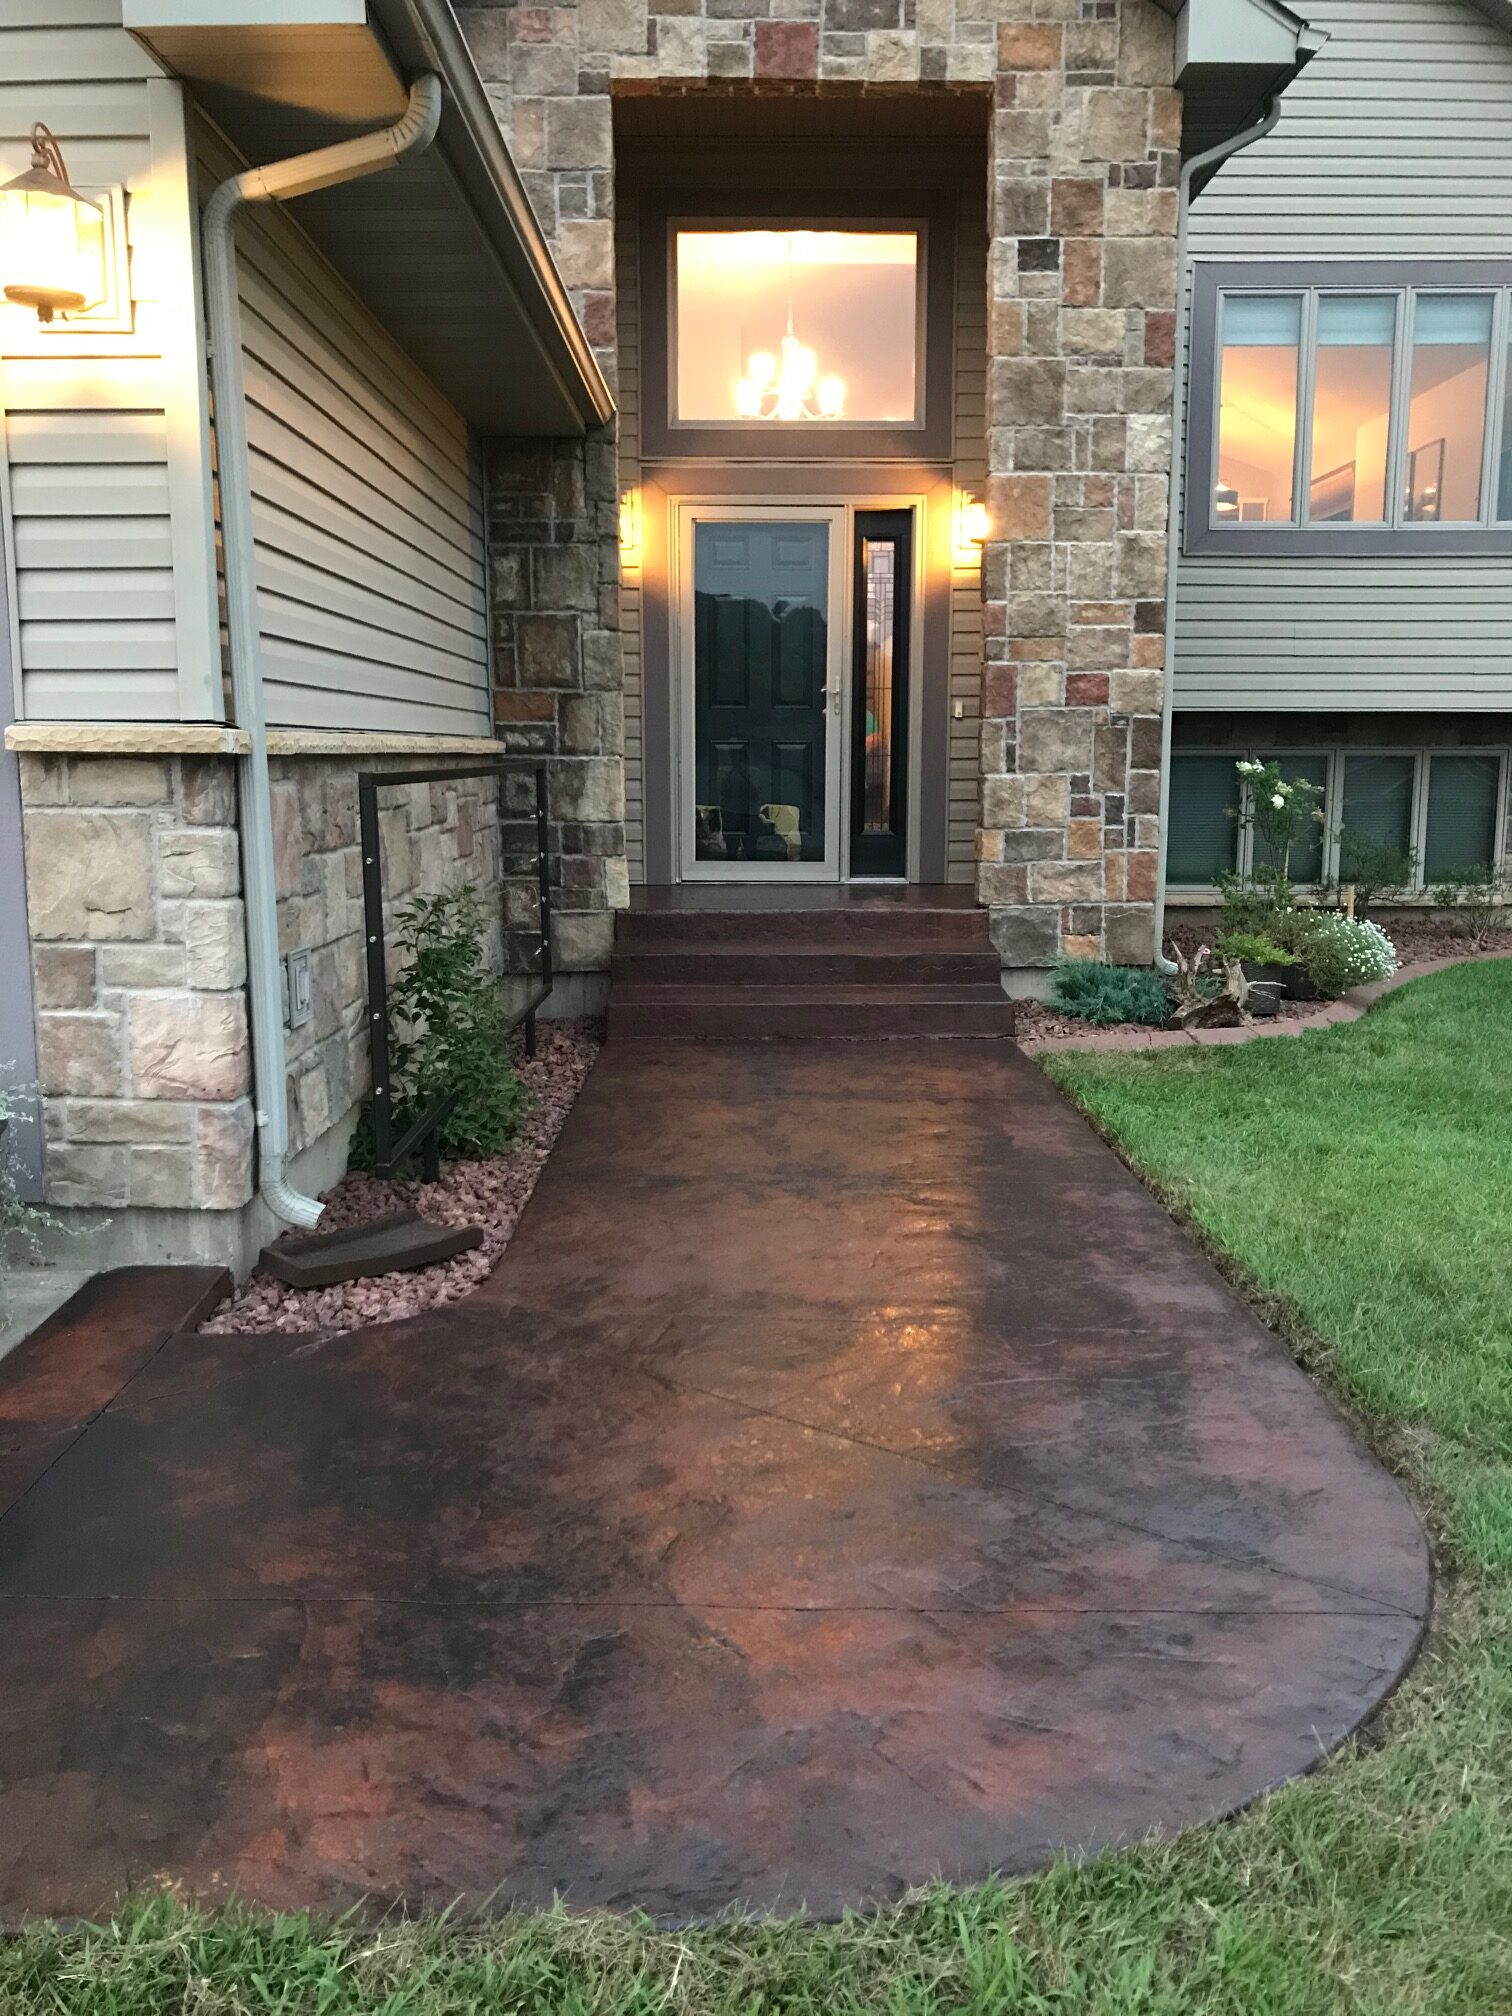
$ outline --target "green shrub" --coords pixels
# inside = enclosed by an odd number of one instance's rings
[[[1392,841],[1379,839],[1364,831],[1341,824],[1336,833],[1339,855],[1339,881],[1342,886],[1354,886],[1356,915],[1364,916],[1379,899],[1401,894],[1413,884],[1418,858],[1414,849],[1403,850]]]
[[[1436,907],[1457,909],[1462,913],[1472,950],[1484,949],[1494,931],[1503,920],[1506,907],[1512,900],[1512,888],[1502,870],[1489,864],[1463,867],[1449,874],[1430,893],[1430,900]]]
[[[1295,963],[1295,954],[1267,932],[1234,930],[1217,936],[1214,948],[1220,957],[1254,965],[1289,965]]]
[[[1334,998],[1354,987],[1385,980],[1396,971],[1395,946],[1377,924],[1331,913],[1319,915],[1297,950],[1306,972],[1322,994]]]
[[[529,1097],[507,1055],[500,981],[487,970],[484,952],[485,917],[476,891],[471,885],[410,901],[397,914],[396,945],[408,957],[389,987],[392,1124],[397,1137],[436,1095],[454,1094],[454,1102],[439,1131],[442,1160],[478,1159],[499,1153],[518,1133]],[[369,1107],[353,1141],[352,1166],[371,1166],[373,1155],[372,1117]]]
[[[1149,1026],[1162,1026],[1171,1018],[1171,1000],[1159,978],[1149,969],[1122,967],[1092,960],[1062,959],[1055,966],[1052,979],[1052,1001],[1060,1011],[1098,1025],[1133,1023]]]

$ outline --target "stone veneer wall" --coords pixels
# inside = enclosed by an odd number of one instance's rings
[[[59,1207],[237,1209],[252,1196],[250,1063],[245,994],[245,945],[233,767],[216,758],[41,756],[20,756],[29,921],[33,950],[48,1203]]]
[[[244,927],[234,762],[228,758],[27,756],[21,762],[28,903],[35,974],[48,1203],[59,1208],[237,1213],[253,1199],[255,1176]],[[324,1147],[338,1174],[346,1144],[332,1135],[367,1092],[366,983],[355,772],[423,767],[414,752],[403,755],[275,758],[271,765],[281,951],[303,949],[311,956],[314,1013],[307,1023],[286,1031],[291,1145],[295,1153]],[[497,916],[503,849],[495,778],[388,789],[379,795],[389,913],[408,896],[475,880]],[[497,968],[501,933],[494,930],[488,955]]]
[[[613,96],[664,91],[866,93],[963,89],[991,92],[988,467],[996,535],[983,556],[986,640],[978,887],[1006,965],[1046,965],[1060,949],[1142,962],[1152,948],[1162,673],[1180,99],[1174,88],[1174,23],[1149,0],[650,0],[585,0],[545,7],[504,3],[460,11],[479,69],[589,338],[615,383]],[[611,527],[617,492],[611,451],[590,444],[584,515],[603,559],[593,691],[619,684]],[[603,869],[580,870],[587,909],[618,900],[620,866]],[[564,708],[536,698],[535,744],[561,750]],[[497,463],[490,496],[497,521],[507,515],[516,475]],[[495,522],[495,581],[512,566],[502,524]],[[531,686],[518,664],[504,676],[505,694]],[[547,683],[534,690],[567,696],[578,688]]]
[[[613,440],[601,433],[587,441],[561,444],[495,441],[488,449],[490,590],[497,732],[512,754],[548,756],[555,960],[563,973],[597,972],[608,968],[615,910],[628,902],[625,824],[623,683],[618,618],[618,511]],[[524,778],[511,781],[512,809],[527,817],[533,810],[533,786]],[[525,947],[511,947],[511,970],[521,970]]]
[[[281,953],[304,949],[310,953],[313,1013],[307,1023],[286,1029],[291,1152],[297,1153],[319,1141],[330,1128],[348,1119],[369,1088],[364,913],[356,779],[358,768],[380,772],[466,764],[467,757],[427,759],[413,753],[400,757],[328,760],[310,757],[274,758],[270,766]],[[393,937],[397,911],[408,897],[476,882],[491,920],[499,918],[501,848],[497,779],[483,777],[380,789],[378,797],[390,973],[400,964]],[[501,968],[501,929],[494,924],[485,948],[492,971]]]

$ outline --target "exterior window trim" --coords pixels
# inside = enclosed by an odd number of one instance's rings
[[[639,235],[641,323],[642,450],[645,461],[710,460],[767,464],[865,461],[948,462],[953,452],[955,404],[957,197],[953,190],[929,188],[908,193],[880,188],[865,193],[841,189],[810,194],[712,189],[691,200],[658,189],[641,198]],[[675,421],[675,279],[672,232],[677,228],[897,228],[900,222],[920,235],[915,420],[908,423],[704,423]]]
[[[921,212],[891,216],[811,216],[801,220],[762,214],[736,219],[699,212],[675,212],[666,219],[667,428],[674,435],[733,431],[748,439],[762,440],[771,435],[813,437],[821,443],[850,434],[874,434],[880,431],[922,434],[926,426],[929,348],[928,314],[931,237],[929,216]],[[678,412],[679,325],[677,295],[677,237],[680,232],[782,231],[911,233],[917,242],[914,281],[914,411],[911,420],[864,418],[786,422],[771,420],[709,417],[682,419]]]
[[[1426,855],[1431,769],[1435,757],[1490,756],[1498,761],[1495,825],[1498,864],[1506,863],[1509,853],[1509,779],[1512,775],[1512,746],[1492,743],[1453,745],[1363,743],[1337,744],[1311,743],[1278,749],[1273,741],[1258,741],[1246,746],[1199,744],[1177,746],[1172,757],[1197,756],[1230,758],[1235,764],[1242,760],[1323,758],[1327,765],[1322,883],[1296,883],[1302,892],[1337,884],[1339,876],[1338,828],[1342,822],[1345,764],[1349,757],[1391,756],[1413,760],[1413,777],[1409,843],[1417,858],[1417,870],[1408,892],[1409,900],[1423,900],[1432,881],[1422,872]],[[1253,832],[1241,825],[1236,835],[1236,870],[1247,875],[1253,867]],[[1171,882],[1168,887],[1184,900],[1220,900],[1217,885]]]
[[[1277,261],[1195,262],[1192,278],[1189,415],[1183,519],[1183,551],[1190,555],[1300,555],[1380,557],[1512,555],[1512,523],[1495,523],[1497,454],[1506,406],[1508,355],[1512,321],[1512,259],[1502,260]],[[1392,412],[1402,411],[1411,370],[1414,291],[1494,294],[1482,473],[1483,521],[1478,523],[1249,524],[1217,526],[1211,522],[1211,502],[1217,477],[1218,409],[1222,353],[1219,337],[1220,302],[1225,293],[1303,295],[1294,486],[1300,507],[1309,479],[1316,350],[1316,303],[1319,293],[1378,293],[1398,296]],[[1387,478],[1388,508],[1400,494],[1405,471],[1404,429],[1394,427]]]

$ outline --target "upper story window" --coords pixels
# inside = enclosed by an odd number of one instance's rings
[[[914,426],[920,417],[921,234],[919,228],[712,228],[676,226],[674,230],[674,424],[762,429],[813,425]]]
[[[1199,267],[1194,289],[1191,404],[1187,465],[1186,542],[1189,551],[1512,551],[1512,270],[1437,262],[1406,268],[1381,265]]]

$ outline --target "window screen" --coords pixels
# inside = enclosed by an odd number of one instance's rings
[[[1311,522],[1381,522],[1386,516],[1388,455],[1393,386],[1397,302],[1394,296],[1338,296],[1322,296],[1317,311],[1309,518]]]
[[[1291,846],[1288,871],[1294,883],[1315,884],[1323,878],[1325,823],[1309,817]],[[1328,764],[1326,756],[1260,753],[1258,760],[1262,762],[1278,762],[1283,779],[1309,783],[1323,789],[1327,786]],[[1278,867],[1279,863],[1272,859],[1258,832],[1254,839],[1254,864],[1257,868]],[[1325,799],[1311,801],[1319,809],[1325,809]]]
[[[1222,349],[1217,480],[1213,500],[1214,523],[1291,521],[1295,515],[1295,453],[1302,314],[1301,296],[1234,296],[1223,301],[1221,329]]]
[[[1481,488],[1493,307],[1490,295],[1419,294],[1415,307],[1407,428],[1403,513],[1406,522],[1472,522],[1481,516]]]
[[[1341,874],[1349,880],[1350,862],[1349,836],[1353,834],[1370,843],[1389,846],[1404,854],[1410,852],[1415,759],[1410,755],[1353,755],[1346,756],[1343,801],[1344,842],[1341,849]]]
[[[1235,867],[1238,784],[1233,755],[1175,754],[1172,759],[1169,817],[1167,880],[1174,885],[1207,887]]]
[[[1490,864],[1496,859],[1500,763],[1495,755],[1471,753],[1432,756],[1430,766],[1424,872],[1427,879]]]

